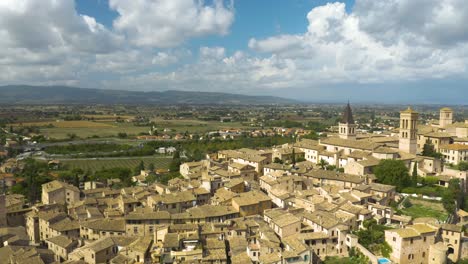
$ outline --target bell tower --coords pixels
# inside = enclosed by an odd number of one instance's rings
[[[439,124],[440,128],[445,128],[453,123],[453,110],[449,108],[443,108],[441,109],[440,110],[440,115]]]
[[[355,140],[356,138],[356,130],[355,132],[356,126],[353,117],[352,110],[350,106],[349,101],[348,103],[344,110],[341,122],[339,124],[339,137],[343,139],[348,139]]]
[[[400,112],[400,119],[399,146],[399,150],[404,152],[413,154],[417,154],[417,123],[419,114],[409,107],[408,109]]]

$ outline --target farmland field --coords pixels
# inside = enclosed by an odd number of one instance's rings
[[[45,121],[43,122],[31,122],[21,123],[11,124],[14,126],[26,126],[47,127],[52,126],[55,128],[109,128],[113,127],[113,125],[106,123],[95,122],[89,121]]]
[[[89,170],[96,171],[102,169],[106,169],[118,167],[128,168],[132,169],[136,167],[142,160],[147,167],[150,163],[153,163],[156,169],[167,169],[172,159],[172,156],[156,156],[154,157],[148,157],[126,158],[112,158],[90,159],[85,159],[61,160],[62,164],[69,169],[79,168],[85,171]]]
[[[127,120],[125,119],[130,119],[134,118],[134,116],[126,115],[119,116],[113,115],[83,115],[83,117],[94,120],[105,121],[115,121],[117,118]]]
[[[130,123],[101,122],[95,124],[103,124],[105,127],[92,127],[70,128],[60,128],[56,127],[50,128],[42,128],[41,133],[47,137],[58,139],[64,139],[68,138],[70,134],[74,134],[80,138],[88,138],[97,135],[102,138],[107,137],[115,137],[119,133],[126,133],[129,135],[136,135],[142,132],[148,132],[150,127],[143,127],[135,126]],[[88,122],[91,123],[96,123],[94,122]]]
[[[173,129],[179,132],[183,132],[187,131],[190,133],[202,133],[216,130],[227,129],[252,129],[252,127],[245,125],[240,122],[225,122],[225,123],[217,121],[206,121],[185,119],[179,120],[172,120],[154,119],[151,121],[155,122],[158,129],[162,129],[166,128]]]

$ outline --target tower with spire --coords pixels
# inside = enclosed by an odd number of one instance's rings
[[[354,122],[352,111],[349,101],[348,102],[348,103],[344,110],[341,122],[339,124],[339,134],[340,138],[345,139],[355,140],[356,138],[356,126]]]

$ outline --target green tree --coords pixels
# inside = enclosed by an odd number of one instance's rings
[[[443,193],[442,198],[442,202],[444,207],[449,214],[455,213],[457,209],[462,208],[464,208],[465,196],[465,194],[461,188],[459,179],[450,179],[448,189]]]
[[[173,159],[180,159],[180,151],[178,150],[176,150],[173,155]]]
[[[317,140],[319,139],[319,135],[314,131],[313,130],[308,134],[301,137],[305,139]]]
[[[360,260],[349,257],[344,257],[346,258],[334,256],[334,257],[327,256],[324,261],[323,264],[368,264],[368,262],[364,261],[360,261]]]
[[[121,132],[120,132],[116,135],[120,138],[127,138],[128,137],[127,133]]]
[[[71,182],[73,178],[73,173],[72,175],[71,171],[62,171],[64,172],[60,172],[58,178],[60,181],[67,182],[67,183]]]
[[[169,166],[169,170],[172,172],[179,172],[181,163],[180,153],[178,150],[174,152],[173,158]]]
[[[203,159],[204,159],[204,154],[199,148],[195,148],[195,150],[193,151],[191,159],[194,161],[199,161]]]
[[[121,187],[133,186],[133,183],[131,179],[132,173],[131,169],[125,168],[120,168],[116,167],[118,168],[103,169],[95,172],[90,178],[92,180],[101,180],[99,181],[110,179],[120,179],[121,183]]]
[[[468,162],[462,162],[464,161],[460,162],[459,161],[458,167],[457,165],[458,170],[463,171],[468,171]]]
[[[145,180],[148,185],[152,184],[157,181],[158,177],[159,176],[154,173],[152,173],[148,175]]]
[[[17,176],[27,179],[23,182],[19,184],[23,185],[12,190],[13,192],[17,192],[26,196],[31,203],[35,203],[40,197],[42,185],[52,180],[52,179],[49,175],[49,169],[47,163],[43,162],[39,162],[33,159],[26,159],[25,162],[24,169]]]
[[[418,178],[418,170],[417,172],[418,166],[418,162],[415,162],[413,169],[412,176],[411,178],[413,186],[417,186]]]
[[[147,169],[152,172],[154,172],[155,168],[154,163],[150,163],[149,162],[148,167]]]
[[[283,162],[279,157],[275,157],[273,163],[282,164],[283,164]]]
[[[67,135],[68,139],[73,140],[77,138],[77,135],[74,133],[68,133]]]
[[[358,240],[361,245],[377,254],[384,254],[388,256],[391,252],[391,247],[387,244],[385,244],[385,231],[389,228],[382,225],[379,225],[375,219],[368,219],[363,222],[364,229],[357,231],[356,234],[358,236]]]
[[[436,152],[433,144],[428,140],[427,140],[423,147],[423,151],[422,154],[423,156],[432,157],[440,159],[442,159],[443,155],[440,153]]]
[[[84,171],[80,168],[74,168],[71,172],[73,175],[73,181],[71,182],[74,186],[79,187],[80,185],[80,181],[81,183],[84,175]]]
[[[392,247],[385,241],[380,245],[380,249],[382,256],[383,256],[387,258],[390,258],[390,254],[392,253]]]
[[[329,163],[323,159],[320,159],[319,165],[323,171],[324,170],[325,170],[327,166]]]
[[[144,170],[145,170],[145,166],[143,161],[139,161],[141,162],[138,164],[139,165],[135,167],[134,171],[134,175],[139,175],[143,169]]]
[[[294,166],[296,163],[296,159],[295,150],[293,147],[292,152],[291,162]]]
[[[410,182],[409,176],[408,169],[403,161],[399,160],[381,160],[374,170],[374,172],[379,182],[383,184],[394,185],[399,192],[403,188],[408,187]]]

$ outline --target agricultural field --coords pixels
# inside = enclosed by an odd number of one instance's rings
[[[106,123],[87,121],[43,121],[41,122],[32,122],[20,123],[10,124],[13,126],[22,127],[20,126],[27,127],[44,127],[65,128],[109,128],[114,126],[112,124]]]
[[[401,210],[404,215],[410,216],[414,218],[423,217],[430,217],[435,218],[442,221],[446,220],[448,215],[441,202],[433,201],[421,200],[423,199],[410,198],[411,207],[405,208]]]
[[[125,120],[129,120],[134,118],[134,116],[126,115],[83,115],[84,118],[89,119],[96,121],[110,121],[108,122],[114,121],[118,119]]]
[[[149,127],[145,127],[135,126],[130,123],[101,122],[95,122],[83,121],[96,124],[102,124],[104,127],[96,127],[88,126],[90,127],[68,128],[63,127],[43,128],[42,127],[41,132],[44,136],[55,139],[64,139],[69,138],[70,135],[73,134],[80,138],[87,138],[95,136],[98,136],[102,138],[109,137],[115,137],[119,133],[126,133],[129,135],[137,135],[140,133],[149,131]]]
[[[144,162],[145,166],[147,166],[151,163],[153,163],[156,169],[168,169],[169,165],[172,160],[171,156],[153,156],[155,157],[114,158],[85,159],[61,160],[62,165],[69,169],[79,168],[85,171],[97,171],[97,170],[113,168],[117,167],[128,168],[132,169],[139,165],[140,161]]]
[[[247,126],[248,122],[245,122],[246,124],[239,122],[231,122],[209,121],[205,121],[189,119],[175,120],[152,119],[151,121],[155,122],[158,130],[168,128],[182,133],[186,131],[190,133],[203,133],[216,130],[227,129],[250,129],[255,128],[248,125]]]
[[[12,126],[22,126],[26,127],[31,126],[39,127],[41,134],[48,138],[61,140],[70,138],[71,134],[83,139],[97,136],[103,138],[115,137],[120,133],[125,133],[130,136],[149,132],[150,126],[136,126],[132,123],[123,122],[118,124],[115,120],[106,120],[111,116],[100,116],[105,119],[93,121],[61,121],[57,122],[53,121],[36,122],[20,123],[12,124]],[[190,133],[203,133],[225,129],[251,129],[256,128],[240,122],[204,121],[189,119],[177,120],[171,120],[155,119],[151,121],[156,122],[156,127],[161,134],[163,129],[170,129],[172,133],[184,133],[187,131]]]

